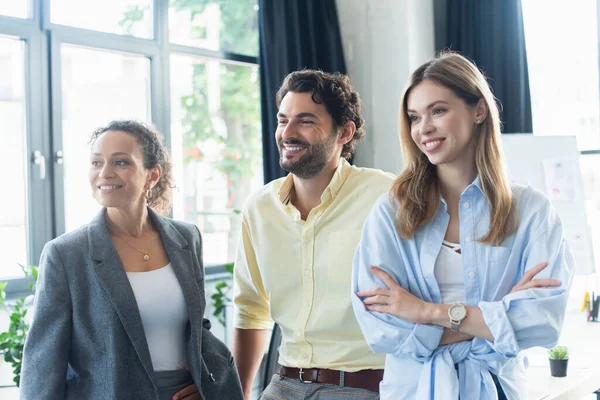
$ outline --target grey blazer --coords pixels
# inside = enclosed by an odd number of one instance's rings
[[[151,359],[135,297],[119,257],[109,236],[104,217],[104,208],[89,224],[73,232],[65,234],[47,243],[42,254],[36,293],[33,321],[25,343],[20,392],[22,399],[108,399],[159,399],[154,385]],[[187,332],[186,354],[189,370],[204,400],[220,399],[229,400],[243,399],[240,382],[232,356],[227,347],[210,333],[210,322],[203,319],[206,304],[205,299],[201,236],[196,226],[162,217],[149,208],[149,214],[159,233],[183,292],[187,304],[190,321]]]

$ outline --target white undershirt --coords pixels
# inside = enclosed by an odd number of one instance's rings
[[[464,282],[464,274],[459,244],[452,243],[444,240],[444,243],[436,260],[434,268],[434,274],[440,290],[442,299],[442,304],[466,303],[466,296]]]
[[[189,316],[187,307],[181,287],[170,263],[162,268],[147,272],[126,272],[134,293],[143,325],[153,365],[154,371],[182,370],[186,364],[185,347],[185,339]]]

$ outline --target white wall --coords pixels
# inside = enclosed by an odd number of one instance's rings
[[[402,168],[402,162],[398,137],[398,107],[403,88],[411,72],[434,55],[434,23],[433,0],[336,0],[338,14],[348,74],[356,90],[362,95],[364,117],[366,121],[366,139],[356,148],[355,165],[377,168],[398,174]]]

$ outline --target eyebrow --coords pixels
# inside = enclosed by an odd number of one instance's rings
[[[317,115],[307,112],[302,112],[295,115],[296,118],[310,118],[319,119]],[[287,118],[287,115],[283,113],[279,112],[277,114],[278,119],[279,118]]]
[[[441,103],[448,105],[449,103],[445,101],[441,100],[437,100],[427,106],[426,109],[430,109],[437,105]],[[407,112],[411,112],[416,113],[417,111],[411,109],[407,109]]]
[[[112,154],[113,158],[115,156],[121,156],[126,155],[124,156],[129,156],[129,154],[124,152],[117,152]],[[104,154],[100,153],[94,153],[91,155],[96,156],[101,156]]]

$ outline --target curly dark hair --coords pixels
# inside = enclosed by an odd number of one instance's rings
[[[356,144],[366,135],[363,128],[364,122],[361,113],[361,101],[358,93],[353,90],[348,76],[340,73],[328,73],[317,70],[304,69],[290,73],[286,76],[276,96],[276,102],[278,109],[287,92],[302,93],[312,92],[311,99],[318,104],[324,104],[334,123],[334,129],[338,129],[343,126],[349,121],[353,121],[356,126],[356,130],[352,139],[343,146],[341,156],[347,159],[351,157],[354,152]]]
[[[116,120],[103,127],[98,128],[91,134],[89,142],[92,146],[100,135],[108,131],[122,131],[134,137],[139,145],[143,156],[144,168],[150,169],[158,165],[162,168],[162,174],[159,180],[152,189],[152,195],[147,204],[158,213],[164,215],[168,214],[171,208],[172,200],[172,190],[174,186],[172,174],[172,165],[169,154],[166,148],[162,143],[162,135],[157,131],[142,122],[131,120]]]

